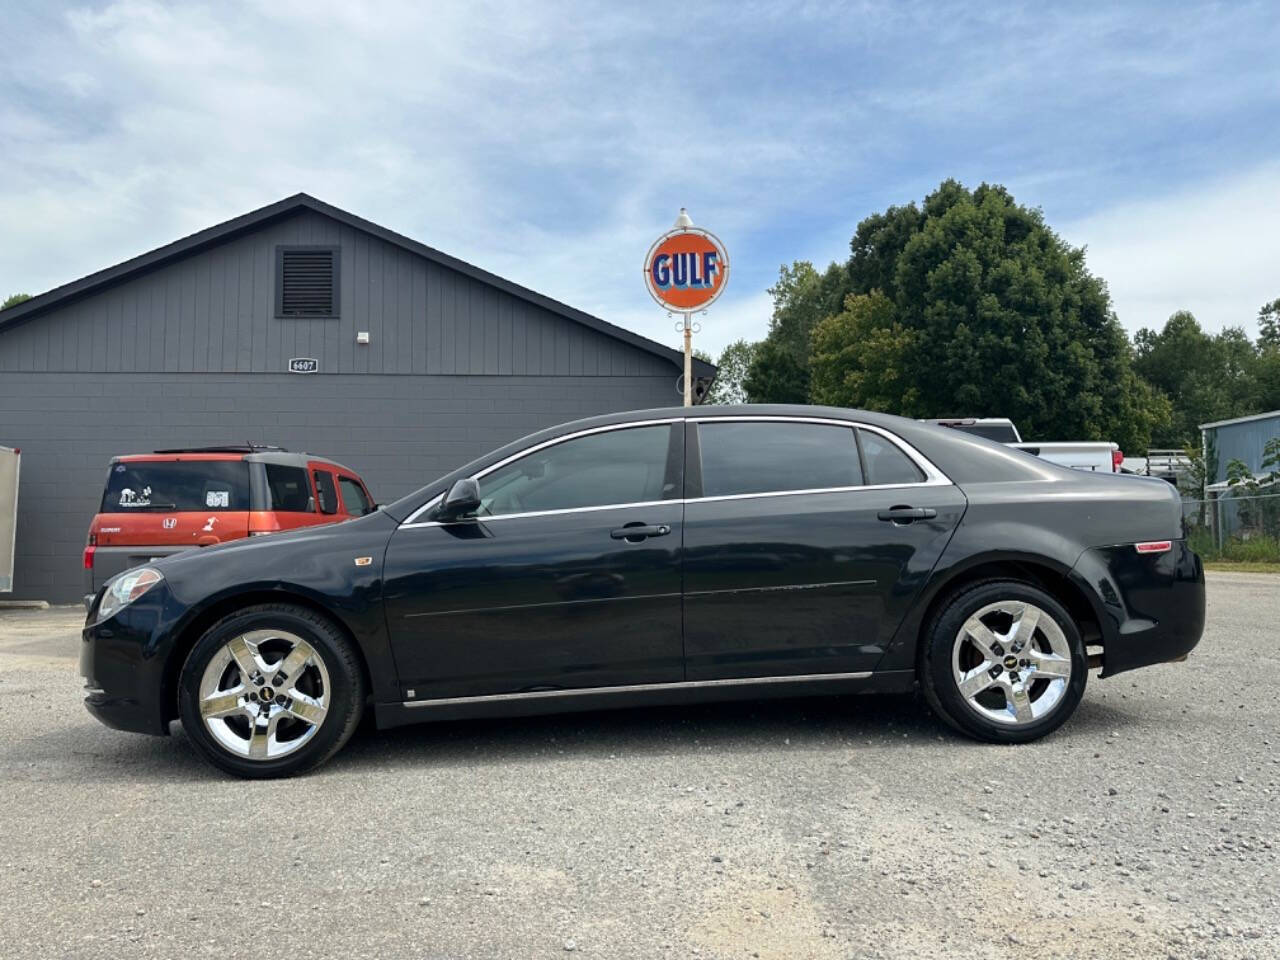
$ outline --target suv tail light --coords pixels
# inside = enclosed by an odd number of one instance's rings
[[[1124,458],[1124,454],[1122,450],[1117,449],[1112,451],[1112,458],[1113,472],[1119,472]]]
[[[92,545],[88,545],[84,548],[83,557],[83,566],[85,570],[92,570],[94,566],[94,558],[96,550],[96,546]]]

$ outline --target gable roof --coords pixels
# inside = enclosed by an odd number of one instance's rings
[[[305,209],[319,213],[563,317],[683,367],[682,353],[494,274],[303,193],[299,193],[193,234],[113,266],[53,289],[0,312],[0,331],[35,318],[57,307],[92,294],[145,272],[156,269]],[[716,366],[694,357],[695,378],[711,380],[716,375]]]

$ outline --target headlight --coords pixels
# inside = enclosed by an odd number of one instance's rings
[[[164,579],[159,571],[149,567],[144,567],[128,571],[109,583],[99,605],[97,617],[98,621],[106,620],[117,613]]]

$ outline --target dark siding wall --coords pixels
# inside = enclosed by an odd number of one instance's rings
[[[477,456],[522,435],[564,421],[611,411],[670,405],[674,396],[671,377],[601,377],[317,375],[47,374],[13,373],[0,376],[0,440],[23,451],[14,598],[41,598],[56,602],[74,602],[83,594],[80,557],[90,519],[98,508],[110,456],[162,447],[248,441],[270,443],[331,457],[361,472],[376,498],[387,503]]]
[[[326,373],[622,376],[676,376],[671,363],[312,211],[304,212],[21,325],[0,335],[0,372],[281,372],[291,357],[316,357]],[[274,316],[275,247],[279,244],[339,244],[341,317],[334,320],[277,320]],[[367,347],[355,344],[357,330],[371,333]]]

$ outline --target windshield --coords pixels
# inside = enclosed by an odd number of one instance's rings
[[[101,508],[102,513],[201,511],[249,510],[249,479],[248,464],[242,460],[226,461],[128,461],[114,464],[109,472]]]

